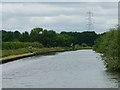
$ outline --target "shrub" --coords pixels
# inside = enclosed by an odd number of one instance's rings
[[[118,39],[120,39],[119,35],[120,33],[120,29],[118,28],[116,29],[115,27],[114,29],[110,29],[112,30],[108,32],[104,35],[99,38],[96,42],[95,46],[94,47],[94,51],[95,49],[98,53],[99,52],[103,54],[102,57],[108,70],[119,71],[120,69],[120,58],[119,60],[120,56],[120,40]]]
[[[37,48],[42,48],[44,46],[40,43],[36,42],[2,42],[2,49],[4,50],[13,49],[26,48],[32,46],[30,47]]]

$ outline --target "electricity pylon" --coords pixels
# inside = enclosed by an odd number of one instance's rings
[[[91,31],[94,30],[94,25],[93,18],[93,14],[90,10],[88,13],[87,11],[88,16],[87,20],[88,19],[87,27],[87,30]]]

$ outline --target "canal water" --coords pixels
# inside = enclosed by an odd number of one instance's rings
[[[101,59],[99,54],[91,50],[79,50],[77,51],[71,51],[56,53],[50,55],[40,56],[35,56],[22,59],[4,64],[2,66],[2,87],[5,88],[116,88],[118,87],[117,74],[114,74],[107,72]]]

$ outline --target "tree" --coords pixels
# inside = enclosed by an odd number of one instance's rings
[[[21,36],[21,33],[19,31],[15,31],[14,34],[14,40],[12,41],[19,41]]]
[[[56,42],[57,34],[55,31],[51,30],[47,31],[48,30],[44,30],[42,34],[42,37],[41,44],[42,42],[45,47],[52,47],[56,46]]]
[[[23,32],[20,38],[20,41],[25,42],[30,42],[30,36],[28,32],[26,31],[24,32]]]
[[[57,46],[59,46],[70,47],[74,40],[74,37],[70,36],[66,34],[59,34],[57,37]]]
[[[32,43],[34,41],[41,42],[41,35],[43,31],[43,28],[34,28],[33,30],[32,28],[30,35]]]

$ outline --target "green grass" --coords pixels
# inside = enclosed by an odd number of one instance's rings
[[[18,55],[26,53],[29,53],[30,52],[29,48],[22,48],[18,49],[8,50],[1,50],[2,54],[2,57],[5,57],[13,55]],[[34,48],[33,51],[34,53],[36,50],[36,48]]]
[[[24,48],[9,50],[0,50],[1,54],[2,52],[2,58],[1,56],[0,61],[9,61],[16,60],[17,59],[26,57],[36,55],[41,55],[54,52],[58,52],[69,51],[74,50],[87,49],[91,49],[91,47],[85,47],[79,48],[65,47],[55,47],[53,48],[32,48],[32,50],[28,49],[30,48]],[[30,50],[31,51],[33,52],[31,54]]]
[[[37,55],[40,54],[40,55],[53,52],[60,52],[64,51],[71,50],[71,48],[65,47],[57,47],[53,48],[32,48],[32,54],[29,49],[30,48],[13,49],[14,50],[0,50],[0,52],[3,54],[0,54],[1,55],[3,56],[0,58],[0,61],[3,60],[1,61],[6,60],[15,59],[21,57],[25,57],[33,55]]]
[[[16,55],[12,55],[5,57],[0,58],[0,61],[8,61],[12,59],[18,59],[18,58],[30,56],[34,55],[34,53],[23,53],[25,54]]]

